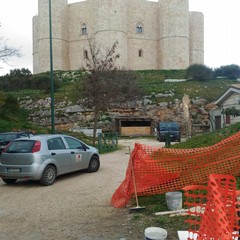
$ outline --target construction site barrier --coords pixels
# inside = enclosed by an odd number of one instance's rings
[[[223,240],[240,239],[239,230],[239,215],[240,211],[236,191],[236,178],[230,175],[210,174],[207,186],[188,186],[184,188],[185,192],[184,194],[186,198],[184,204],[188,210],[186,213],[190,217],[185,221],[189,223],[188,240]]]
[[[199,185],[206,184],[210,174],[229,174],[237,177],[240,173],[240,132],[239,132],[214,145],[207,147],[188,149],[156,148],[140,144],[135,144],[135,147],[130,156],[125,178],[112,196],[111,203],[114,207],[119,208],[126,206],[129,201],[134,194],[133,173],[134,173],[137,196],[145,196],[149,195],[162,194],[170,191],[181,190],[186,186],[193,185]]]

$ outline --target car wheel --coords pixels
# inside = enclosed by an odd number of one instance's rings
[[[99,170],[100,166],[100,162],[98,157],[97,156],[93,156],[90,161],[89,163],[88,170],[89,173],[96,172]]]
[[[13,184],[18,180],[16,179],[12,179],[2,178],[3,182],[7,184]]]
[[[45,186],[48,186],[53,184],[56,178],[56,168],[53,166],[50,165],[46,167],[43,172],[42,176],[40,180],[40,183]]]

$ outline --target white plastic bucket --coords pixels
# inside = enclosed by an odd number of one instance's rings
[[[150,227],[145,229],[145,240],[165,240],[167,237],[167,231],[165,229],[157,227]]]
[[[182,209],[182,192],[177,191],[175,192],[168,192],[165,194],[167,206],[169,210],[178,210]]]

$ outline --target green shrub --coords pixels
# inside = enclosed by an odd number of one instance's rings
[[[14,112],[13,113],[19,109],[19,105],[17,99],[17,98],[10,94],[8,94],[7,96],[6,94],[5,101],[2,105],[1,107],[0,105],[0,114],[2,115],[6,114],[7,110],[8,111]]]
[[[213,78],[214,78],[214,71],[210,68],[204,65],[200,64],[194,64],[190,66],[189,66],[187,70],[187,77],[192,79],[195,80],[209,80]]]
[[[235,64],[231,64],[231,65],[222,66],[219,68],[215,69],[215,72],[217,76],[220,76],[225,77],[231,79],[235,79],[239,77],[240,75],[240,66],[239,66]]]
[[[46,91],[44,92],[49,92],[51,89],[51,83],[50,74],[44,73],[46,74],[42,74],[34,75],[32,78],[31,84],[30,88],[35,89],[40,89]],[[55,90],[59,88],[60,86],[59,82],[57,78],[54,78],[54,88]]]

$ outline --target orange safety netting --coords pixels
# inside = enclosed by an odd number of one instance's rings
[[[188,186],[184,188],[185,192],[186,199],[184,205],[187,206],[188,210],[187,212],[189,217],[186,221],[191,225],[188,231],[188,240],[192,240],[196,239],[201,240],[222,240],[239,239],[239,220],[240,220],[239,216],[240,210],[238,207],[240,202],[239,203],[237,199],[236,188],[236,181],[235,177],[229,175],[217,174],[211,174],[209,177],[208,186]]]
[[[124,180],[112,196],[111,203],[114,207],[119,208],[125,206],[134,194],[133,170],[135,178],[137,195],[141,196],[148,195],[161,194],[170,191],[179,190],[186,186],[196,184],[202,184],[207,183],[208,176],[213,173],[224,174],[229,174],[236,176],[240,174],[240,132],[212,146],[199,148],[187,149],[155,148],[148,146],[139,144],[135,144],[135,147],[131,154],[126,173],[126,176]]]

